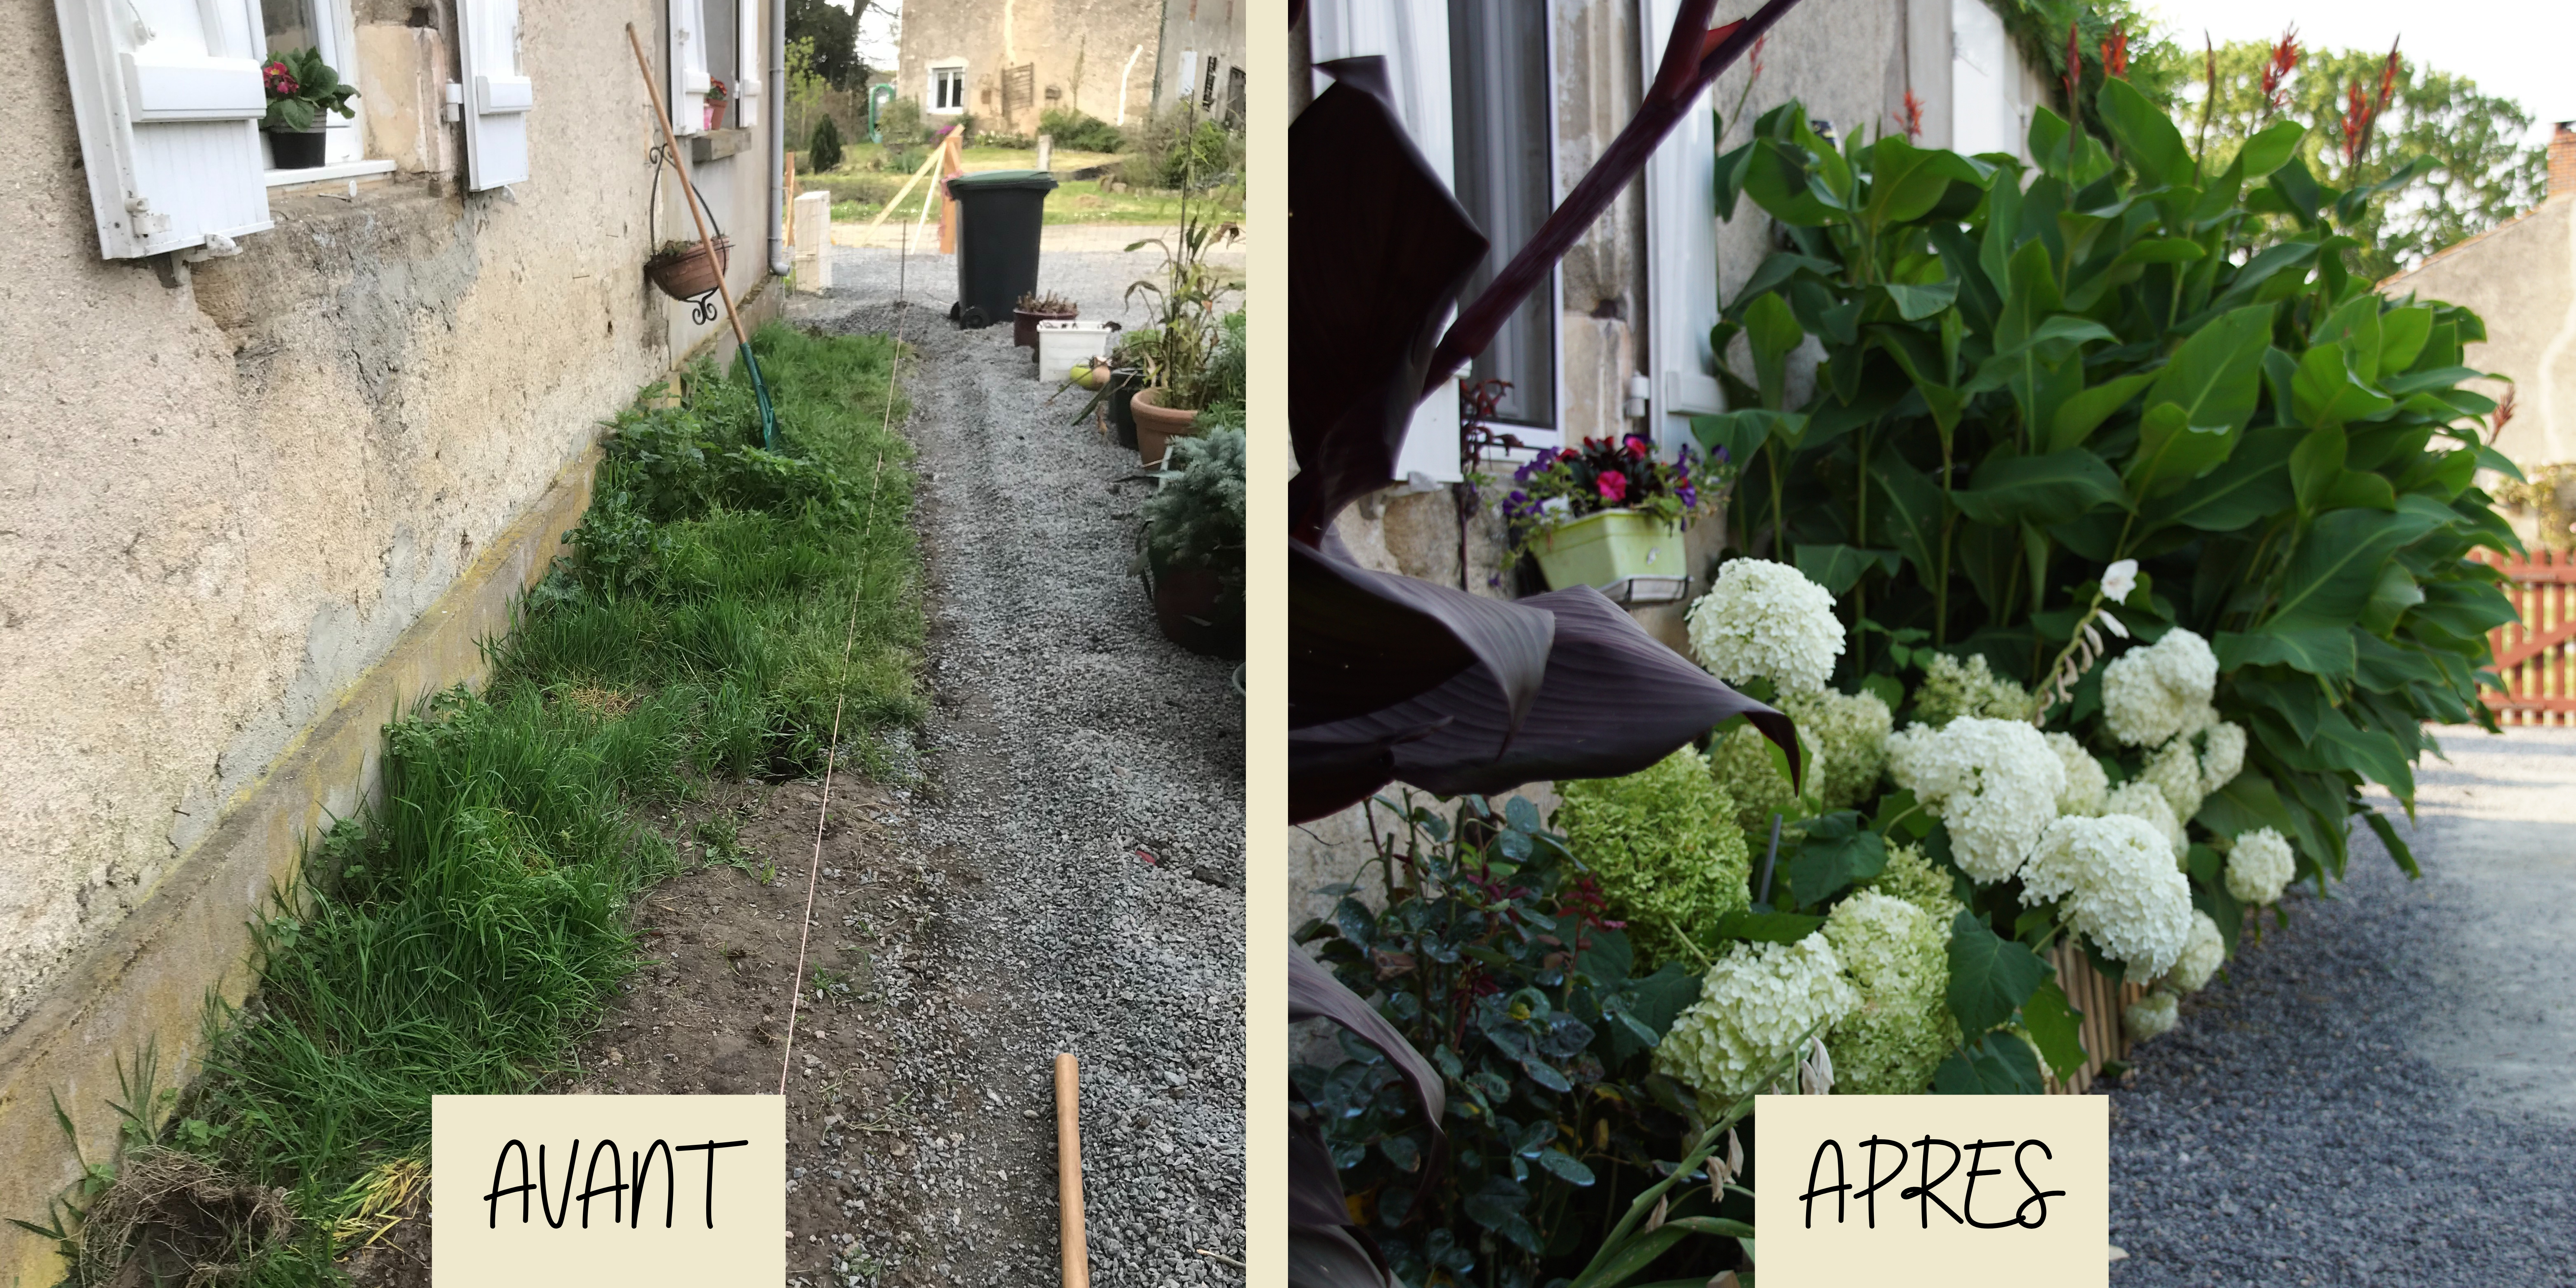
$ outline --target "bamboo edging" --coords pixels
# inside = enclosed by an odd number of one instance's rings
[[[2145,995],[2145,988],[2131,981],[2115,985],[2096,970],[2078,945],[2062,941],[2048,950],[2044,958],[2056,969],[2056,977],[2070,1004],[2081,1016],[2080,1034],[2087,1060],[2080,1068],[2063,1081],[2043,1070],[2047,1091],[2051,1094],[2085,1094],[2106,1061],[2127,1059],[2131,1047],[2121,1023],[2121,1011]]]
[[[1056,1117],[1057,1121],[1062,1280],[1064,1288],[1088,1288],[1088,1264],[1084,1225],[1079,1132],[1077,1057],[1069,1053],[1059,1053],[1055,1065]]]

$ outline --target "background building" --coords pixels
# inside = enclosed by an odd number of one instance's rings
[[[970,114],[979,133],[1032,135],[1044,110],[1072,108],[1122,127],[1144,114],[1153,102],[1157,51],[1164,18],[1162,0],[968,0],[903,7],[896,83],[900,96],[918,100],[926,116]]]

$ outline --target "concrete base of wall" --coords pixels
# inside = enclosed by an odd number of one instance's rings
[[[379,789],[383,724],[405,713],[418,699],[459,683],[479,686],[489,670],[479,645],[507,632],[515,603],[549,568],[587,508],[599,450],[595,447],[564,468],[541,497],[378,662],[342,693],[329,714],[304,731],[261,778],[228,803],[223,820],[161,887],[0,1043],[0,1216],[35,1220],[80,1174],[52,1111],[56,1102],[69,1115],[87,1159],[110,1159],[118,1135],[119,1065],[130,1071],[147,1050],[157,1058],[161,1086],[182,1085],[197,1072],[209,1002],[240,1003],[256,981],[247,924],[272,912],[274,892],[291,887],[305,850],[335,819],[351,816]],[[50,1243],[13,1227],[0,1227],[0,1282],[18,1288],[55,1284],[63,1271]]]

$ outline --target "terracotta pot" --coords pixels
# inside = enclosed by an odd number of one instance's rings
[[[1159,401],[1165,391],[1158,386],[1138,391],[1130,402],[1131,411],[1136,423],[1137,443],[1140,461],[1148,469],[1162,469],[1170,439],[1196,436],[1198,411],[1164,407]]]
[[[672,298],[690,300],[716,290],[728,258],[729,238],[719,235],[712,242],[713,256],[708,256],[708,246],[694,244],[680,251],[656,256],[646,263],[645,272],[654,285]]]
[[[1037,324],[1042,321],[1069,321],[1078,318],[1078,310],[1058,313],[1034,312],[1014,307],[1014,343],[1016,347],[1037,348]]]
[[[722,129],[726,107],[724,102],[704,103],[704,129],[711,131]]]

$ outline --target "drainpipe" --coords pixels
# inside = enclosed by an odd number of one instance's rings
[[[784,277],[793,265],[784,237],[785,200],[784,171],[786,157],[784,123],[788,87],[784,64],[786,0],[769,0],[767,85],[770,93],[768,166],[769,270],[773,276]]]

